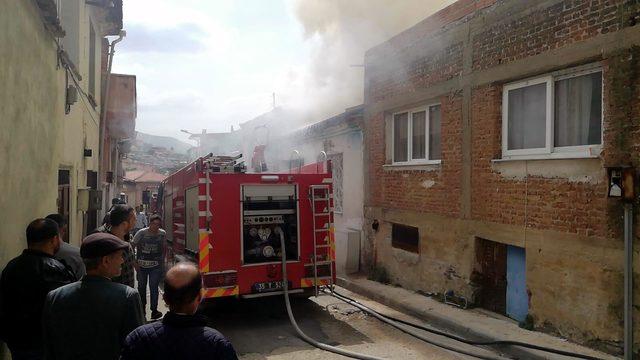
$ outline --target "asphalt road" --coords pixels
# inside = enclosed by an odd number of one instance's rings
[[[389,326],[351,306],[335,298],[325,295],[317,298],[305,299],[298,299],[293,302],[293,311],[299,325],[306,334],[323,343],[387,359],[473,359],[473,357],[457,354],[426,343]],[[345,359],[345,357],[320,350],[299,339],[289,321],[282,296],[256,299],[225,301],[207,308],[206,313],[211,321],[211,326],[217,329],[230,339],[241,359],[250,360],[273,359]],[[424,324],[417,319],[399,313],[387,307],[351,293],[341,288],[340,292],[355,298],[379,311],[392,316]],[[432,334],[431,339],[484,355],[499,356],[494,352],[460,344]]]

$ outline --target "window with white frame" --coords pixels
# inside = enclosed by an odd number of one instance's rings
[[[441,108],[440,104],[435,104],[402,112],[394,113],[392,118],[393,164],[415,164],[435,162],[441,160]]]
[[[503,93],[503,158],[552,157],[582,157],[591,156],[599,152],[602,142],[602,71],[599,67],[589,66],[551,74],[520,82],[505,85]]]

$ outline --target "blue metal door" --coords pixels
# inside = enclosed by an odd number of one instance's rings
[[[528,313],[528,296],[526,288],[526,254],[524,248],[512,246],[507,246],[507,297],[506,301],[507,315],[512,318],[519,321],[524,321]]]

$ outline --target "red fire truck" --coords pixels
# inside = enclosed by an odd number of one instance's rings
[[[330,163],[326,161],[298,167],[287,173],[246,173],[244,165],[235,158],[209,154],[196,160],[164,180],[158,194],[158,206],[162,214],[168,242],[167,266],[179,260],[186,259],[197,262],[203,275],[204,298],[232,297],[255,297],[282,294],[282,251],[286,252],[288,284],[291,293],[310,297],[319,287],[335,283],[335,253],[333,219],[333,207]],[[285,240],[285,249],[281,248],[281,238]]]

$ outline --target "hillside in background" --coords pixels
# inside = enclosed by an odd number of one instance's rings
[[[164,136],[160,136],[152,135],[140,132],[136,132],[137,134],[137,140],[145,144],[155,147],[162,147],[168,150],[181,154],[187,154],[188,150],[194,146],[189,144],[172,137]]]

